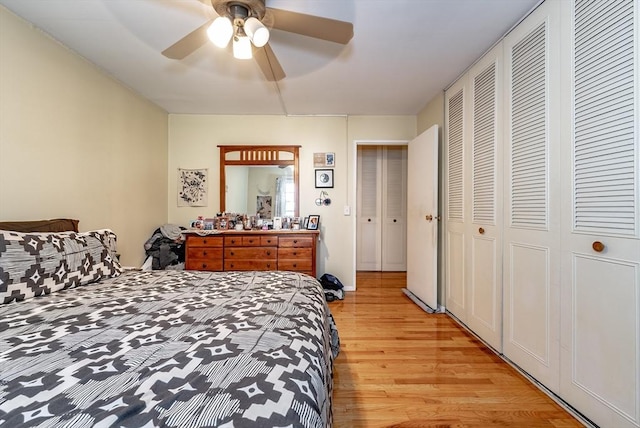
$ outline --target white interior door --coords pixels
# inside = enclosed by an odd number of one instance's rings
[[[465,216],[465,203],[466,149],[465,142],[468,131],[464,113],[466,109],[466,79],[462,78],[445,92],[445,115],[447,125],[445,129],[445,173],[446,191],[445,195],[446,235],[444,239],[445,245],[445,303],[447,310],[461,321],[466,323],[466,269],[467,261],[466,257]]]
[[[497,350],[502,352],[502,169],[498,167],[503,149],[498,143],[501,136],[499,111],[501,107],[501,76],[502,44],[498,44],[479,61],[468,73],[470,102],[467,114],[470,120],[469,149],[466,153],[465,163],[470,166],[469,182],[465,182],[465,186],[469,191],[466,217],[472,221],[465,221],[465,234],[468,240],[467,248],[469,264],[467,266],[467,305],[466,324],[484,340]]]
[[[434,125],[410,142],[408,148],[407,175],[407,224],[408,228],[407,239],[407,287],[410,292],[433,310],[437,309],[438,209],[438,126]]]
[[[358,200],[357,211],[357,224],[356,269],[366,271],[381,271],[382,240],[380,229],[381,198],[379,197],[381,184],[381,160],[378,154],[379,148],[375,146],[364,146],[357,149],[357,187]]]
[[[383,199],[382,226],[382,271],[406,271],[406,257],[407,247],[406,240],[407,174],[406,170],[407,160],[407,148],[404,144],[395,146],[386,146],[382,149],[383,159],[382,174],[383,180],[382,201]]]
[[[559,127],[559,12],[558,2],[545,2],[507,36],[504,43],[505,63],[505,182],[503,266],[504,303],[503,308],[503,352],[512,361],[555,393],[559,390],[560,292],[560,211],[562,203],[560,192],[561,170],[561,140],[558,135]]]
[[[561,319],[561,394],[575,407],[601,427],[640,427],[640,137],[639,132],[640,68],[638,27],[639,5],[638,0],[622,0],[611,2],[576,1],[562,3],[563,19],[574,24],[571,33],[573,51],[564,54],[561,58],[571,58],[573,64],[564,68],[572,71],[571,111],[566,113],[563,123],[573,125],[563,128],[564,141],[571,141],[564,157],[568,162],[563,177],[566,204],[563,211],[563,225]]]

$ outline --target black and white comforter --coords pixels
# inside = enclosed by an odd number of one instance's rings
[[[0,426],[85,427],[331,427],[332,362],[338,351],[337,332],[326,305],[322,288],[313,277],[290,272],[239,272],[213,273],[182,271],[154,271],[150,272],[126,272],[119,277],[29,300],[0,306]]]

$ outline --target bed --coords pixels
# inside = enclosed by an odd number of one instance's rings
[[[145,271],[122,269],[115,257],[115,235],[109,230],[82,232],[37,233],[0,231],[0,303],[0,339],[0,426],[23,427],[323,427],[332,426],[332,363],[340,349],[338,335],[318,280],[304,274],[283,271],[255,272]]]

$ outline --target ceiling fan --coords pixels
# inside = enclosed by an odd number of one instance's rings
[[[225,48],[232,40],[234,56],[239,59],[247,59],[254,58],[268,81],[279,81],[286,76],[280,64],[268,43],[270,28],[281,30],[346,45],[353,36],[353,23],[284,10],[266,7],[265,0],[199,0],[204,4],[212,6],[219,16],[208,21],[163,51],[163,55],[172,59],[183,59],[210,40],[218,47]]]

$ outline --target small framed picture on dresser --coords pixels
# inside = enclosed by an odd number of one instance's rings
[[[320,215],[311,215],[308,217],[308,221],[306,229],[309,230],[318,230],[319,226],[320,219]]]

